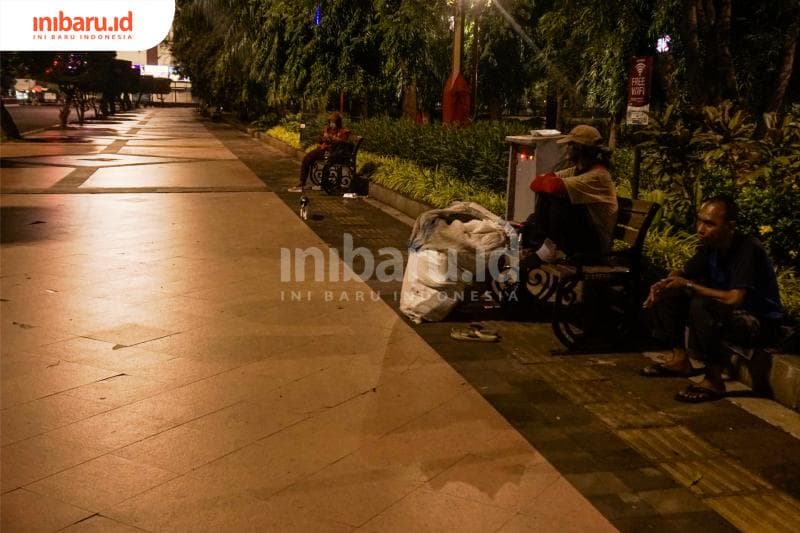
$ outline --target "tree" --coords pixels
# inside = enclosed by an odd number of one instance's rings
[[[443,0],[384,0],[378,3],[379,25],[382,33],[381,50],[383,57],[383,75],[394,81],[390,88],[397,95],[401,95],[403,116],[414,119],[420,109],[432,110],[441,97],[441,91],[448,73],[449,57],[447,52],[452,41],[447,24],[447,6]]]

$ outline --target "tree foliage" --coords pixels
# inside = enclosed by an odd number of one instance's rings
[[[796,69],[800,8],[795,0],[541,0],[470,1],[467,11],[464,61],[465,75],[478,70],[478,110],[492,109],[497,114],[523,107],[536,86],[557,97],[567,114],[593,114],[619,121],[625,108],[628,67],[633,56],[656,55],[655,105],[701,108],[731,98],[757,118],[764,111],[780,111],[797,99],[800,90]],[[414,109],[434,110],[440,102],[443,86],[450,70],[451,22],[456,0],[179,0],[174,27],[173,53],[184,71],[192,78],[194,91],[209,102],[233,108],[252,119],[264,114],[268,108],[283,112],[333,107],[342,94],[350,111],[362,115],[367,111],[412,116]],[[655,54],[656,39],[666,34],[672,38],[672,50],[666,54]]]

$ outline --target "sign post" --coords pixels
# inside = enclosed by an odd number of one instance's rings
[[[634,58],[629,74],[626,122],[629,125],[647,125],[649,122],[649,110],[653,56]]]

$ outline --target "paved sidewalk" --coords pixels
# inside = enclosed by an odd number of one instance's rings
[[[284,203],[297,201],[268,191],[293,177],[298,164],[223,126],[200,123],[190,109],[159,109],[117,116],[113,121],[37,136],[41,141],[0,145],[2,160],[1,304],[2,316],[2,531],[9,531],[445,531],[611,531],[615,528],[580,492],[382,299],[373,300],[370,286],[360,281],[281,281],[281,249],[318,247],[327,255],[329,245]],[[352,206],[370,212],[348,219],[339,199],[315,199],[314,205],[329,223],[339,207],[337,224],[348,223],[378,244],[397,236],[376,231],[365,216],[385,216],[361,201]]]

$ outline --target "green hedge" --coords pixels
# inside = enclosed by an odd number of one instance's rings
[[[505,194],[501,194],[481,185],[460,179],[447,168],[426,168],[412,161],[389,155],[376,154],[366,149],[359,150],[358,162],[362,173],[368,172],[372,181],[419,201],[437,207],[445,207],[456,201],[473,201],[502,216],[505,212]],[[300,147],[299,133],[288,131],[284,126],[277,126],[268,130],[267,134],[295,147]]]
[[[508,146],[505,142],[506,136],[526,133],[531,127],[522,122],[494,121],[483,121],[460,127],[444,127],[440,124],[421,125],[409,120],[399,120],[387,118],[371,118],[353,123],[350,127],[354,132],[365,137],[365,149],[377,154],[396,157],[413,162],[423,168],[441,170],[478,189],[504,193],[506,184]]]

